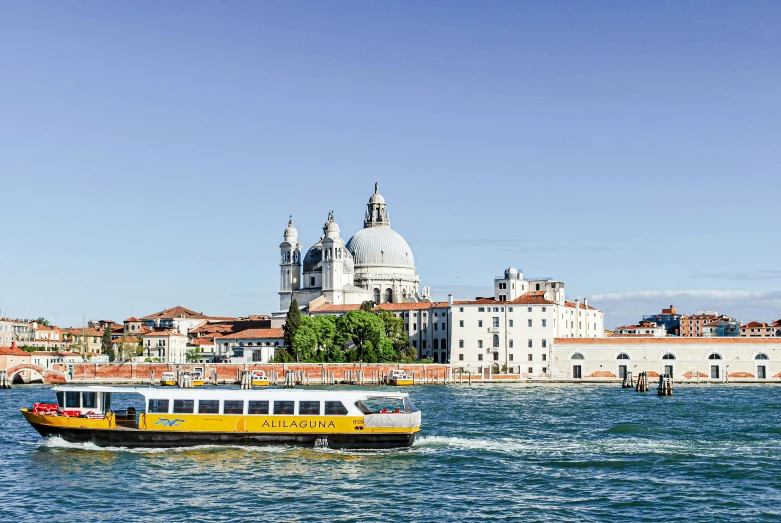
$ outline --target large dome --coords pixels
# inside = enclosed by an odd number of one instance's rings
[[[410,268],[414,269],[414,259],[410,247],[401,235],[387,227],[368,227],[359,231],[347,242],[346,248],[352,253],[356,267],[370,265]]]
[[[322,269],[321,263],[322,259],[322,239],[321,239],[307,251],[303,261],[303,272],[305,273],[317,271],[321,271]]]

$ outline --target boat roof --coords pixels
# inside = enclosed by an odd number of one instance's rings
[[[214,388],[200,389],[191,389],[164,387],[124,387],[85,385],[75,386],[57,386],[53,387],[54,392],[65,391],[121,393],[131,393],[140,394],[147,398],[151,397],[157,399],[251,399],[294,400],[298,399],[311,400],[336,400],[352,402],[370,398],[403,399],[409,397],[408,393],[400,392],[361,390],[348,391],[321,389],[279,389],[269,388],[248,390],[236,389],[218,389]]]

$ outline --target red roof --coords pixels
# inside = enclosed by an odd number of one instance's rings
[[[140,320],[134,317],[130,317],[123,321],[126,322],[139,322]]]
[[[743,328],[749,328],[764,327],[768,327],[767,323],[762,323],[754,321],[748,323],[741,326]]]
[[[16,347],[0,347],[0,355],[11,356],[30,356],[30,354],[23,350]]]
[[[280,339],[284,338],[284,333],[282,328],[272,328],[268,329],[250,329],[235,333],[223,336],[218,336],[217,339]]]
[[[231,317],[218,317],[208,316],[194,311],[181,306],[177,306],[165,310],[142,317],[141,320],[168,319],[175,319],[179,318],[192,319],[218,319],[231,320],[236,319]]]
[[[215,341],[214,342],[214,338],[209,338],[203,337],[205,338],[198,338],[193,340],[188,343],[191,345],[214,345]]]

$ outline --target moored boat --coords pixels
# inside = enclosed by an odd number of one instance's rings
[[[195,371],[191,373],[190,374],[191,381],[193,387],[200,386],[204,386],[205,382],[202,373],[199,371]]]
[[[400,386],[404,386],[413,385],[414,381],[413,377],[403,370],[398,369],[394,369],[386,378],[386,383],[390,385]]]
[[[257,445],[284,444],[338,448],[390,448],[411,446],[420,430],[421,413],[410,401],[408,394],[390,392],[268,389],[258,390],[192,389],[81,386],[77,387],[55,387],[57,404],[36,404],[31,408],[20,409],[26,420],[44,437],[57,436],[73,443],[90,442],[100,446],[149,447],[173,447],[199,445]],[[112,410],[112,396],[116,392],[142,395],[144,408],[138,411],[134,409]]]
[[[263,370],[253,370],[251,374],[251,381],[253,386],[267,386],[271,384],[269,378]]]
[[[177,381],[176,376],[174,372],[163,372],[160,379],[160,386],[177,386]]]

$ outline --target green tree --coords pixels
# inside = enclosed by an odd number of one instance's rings
[[[34,321],[40,325],[43,326],[50,326],[50,324],[48,320],[47,321],[44,317],[40,317],[35,320]]]
[[[386,336],[392,345],[398,355],[409,345],[409,338],[404,329],[404,319],[396,316],[393,312],[380,308],[375,312],[383,322]]]
[[[361,307],[360,305],[360,310],[368,312],[372,312],[375,304],[373,301],[367,301],[369,300],[362,302]]]
[[[380,317],[373,313],[361,310],[347,312],[344,317],[337,318],[336,325],[339,332],[346,341],[351,341],[355,348],[348,359],[355,361],[372,362],[379,361],[380,354],[385,351],[382,345],[382,340],[386,340],[384,325]]]
[[[293,350],[293,340],[296,333],[302,324],[302,319],[297,300],[293,299],[290,305],[283,328],[285,346],[289,349]]]
[[[106,326],[103,334],[101,344],[101,349],[103,353],[109,355],[109,361],[113,362],[116,358],[112,345],[111,330],[111,326],[110,324]]]
[[[189,362],[197,362],[200,356],[200,351],[196,348],[190,348],[186,353],[186,361]]]

